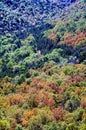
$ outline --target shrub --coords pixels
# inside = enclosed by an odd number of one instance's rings
[[[5,120],[0,120],[0,130],[9,130],[10,129],[10,125],[9,121]]]
[[[56,122],[50,122],[50,123],[44,126],[45,130],[59,130],[59,128]]]
[[[19,125],[14,129],[17,130],[24,130],[24,128],[20,125]]]
[[[78,126],[74,123],[70,123],[70,125],[69,123],[66,129],[67,130],[78,130]]]
[[[80,102],[78,98],[75,97],[73,98],[69,100],[68,99],[65,105],[65,109],[69,111],[69,112],[73,112],[72,111],[77,109],[80,105]]]
[[[45,125],[52,121],[52,114],[50,110],[48,109],[50,108],[44,108],[40,110],[38,108],[36,111],[36,116],[33,116],[29,121],[29,127],[28,125],[29,130],[45,130],[43,129],[44,125]]]

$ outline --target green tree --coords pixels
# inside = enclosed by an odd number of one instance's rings
[[[14,129],[17,130],[24,130],[24,128],[20,125],[19,125]]]
[[[69,123],[66,129],[67,130],[78,130],[78,126],[74,123],[70,123],[70,125]]]
[[[50,123],[44,126],[45,130],[59,130],[59,127],[56,122],[50,122]]]
[[[0,120],[0,130],[9,130],[10,129],[10,125],[9,121],[5,120]]]

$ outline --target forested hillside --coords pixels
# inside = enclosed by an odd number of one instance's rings
[[[51,21],[57,18],[58,17],[59,19],[59,16],[63,9],[64,8],[71,4],[73,2],[77,0],[1,0],[0,5],[0,22],[0,34],[5,34],[8,33],[6,32],[15,33],[18,37],[23,38],[27,37],[32,29],[32,28],[41,27],[43,24],[45,27],[45,28],[51,24],[53,22]]]
[[[0,3],[0,130],[86,130],[86,0],[60,0],[39,0],[1,0]]]

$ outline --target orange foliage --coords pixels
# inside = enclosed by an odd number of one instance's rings
[[[86,107],[86,96],[83,96],[81,100],[81,106],[84,110]]]
[[[49,106],[51,108],[55,105],[55,101],[53,100],[52,96],[45,92],[41,91],[41,93],[40,91],[35,100],[38,105],[38,106],[42,107]]]
[[[22,123],[21,123],[23,127],[28,127],[28,121],[23,118],[22,119]]]
[[[24,102],[24,97],[23,96],[19,94],[14,94],[16,95],[10,95],[9,94],[8,99],[10,103],[10,106],[15,105],[22,105]]]
[[[9,130],[14,130],[15,127],[16,129],[17,124],[16,120],[13,120],[11,123],[11,129]]]
[[[51,33],[48,37],[49,39],[55,42],[57,41],[57,36],[53,33]]]
[[[81,88],[77,88],[75,92],[77,95],[80,95],[82,91],[82,89]]]
[[[35,87],[37,90],[44,89],[46,90],[50,88],[49,87],[47,81],[43,79],[39,78],[34,78],[31,83],[30,85],[31,87]]]
[[[22,125],[23,127],[27,127],[28,126],[28,122],[30,118],[34,115],[34,112],[32,111],[26,110],[25,112],[24,110],[22,121]]]
[[[29,89],[29,87],[31,86],[27,85],[24,81],[19,87],[17,91],[19,94],[19,92],[22,93],[28,93]]]
[[[86,113],[85,111],[82,115],[82,119],[84,119],[85,118],[86,120]]]
[[[24,111],[23,116],[25,119],[25,120],[29,120],[34,114],[34,112],[29,110],[25,110],[27,111]]]
[[[77,44],[80,44],[80,42],[86,39],[86,33],[82,32],[79,33],[75,34],[70,33],[65,35],[64,36],[64,41],[68,44],[73,46]]]

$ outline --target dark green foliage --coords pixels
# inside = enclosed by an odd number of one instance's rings
[[[20,125],[19,125],[14,129],[17,130],[26,130]]]

